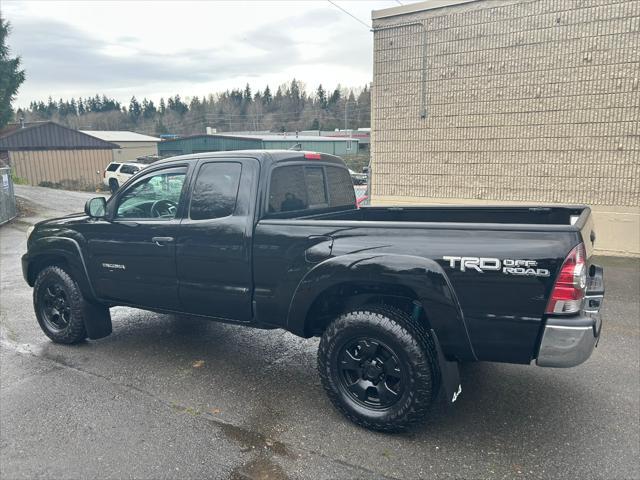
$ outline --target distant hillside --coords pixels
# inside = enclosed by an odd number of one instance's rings
[[[47,101],[32,102],[28,109],[17,110],[16,117],[23,117],[26,121],[53,120],[73,128],[116,130],[132,130],[153,135],[178,134],[185,135],[205,132],[207,126],[215,128],[220,132],[250,130],[289,131],[314,129],[331,130],[338,128],[346,128],[370,127],[370,91],[367,87],[355,89],[344,89],[339,86],[331,92],[326,92],[321,85],[313,94],[307,94],[304,84],[294,79],[290,83],[281,85],[273,92],[268,86],[262,91],[253,92],[249,84],[243,89],[234,89],[201,97],[194,97],[183,100],[178,94],[166,99],[162,98],[158,105],[145,98],[141,100],[132,97],[128,106],[102,95],[93,97],[54,101],[51,97]]]

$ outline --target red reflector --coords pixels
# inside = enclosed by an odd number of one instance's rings
[[[305,153],[304,156],[305,159],[321,160],[321,154],[319,153]]]
[[[562,266],[557,278],[546,309],[547,314],[575,313],[580,311],[586,287],[586,265],[585,260],[586,254],[583,244],[578,244],[569,254],[566,258]]]

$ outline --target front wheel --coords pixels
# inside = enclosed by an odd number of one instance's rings
[[[58,266],[51,266],[42,270],[38,275],[34,286],[33,297],[35,313],[39,324],[44,333],[53,341],[57,343],[72,344],[84,340],[87,336],[83,315],[84,299],[77,284],[67,272]]]
[[[334,406],[353,422],[366,428],[382,431],[400,431],[424,419],[432,402],[436,395],[440,384],[436,351],[431,338],[426,329],[403,311],[385,306],[375,306],[343,314],[326,329],[321,339],[318,355],[318,368],[323,386]]]
[[[112,179],[109,180],[109,187],[111,194],[114,194],[119,188],[119,184],[118,180],[112,178]]]

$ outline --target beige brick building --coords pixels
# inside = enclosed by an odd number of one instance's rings
[[[374,77],[372,93],[372,200],[373,204],[426,203],[559,203],[588,204],[593,208],[598,236],[598,252],[640,257],[640,0],[433,0],[373,12],[374,42]]]

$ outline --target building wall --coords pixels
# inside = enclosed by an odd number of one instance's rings
[[[200,136],[195,137],[161,142],[158,146],[159,155],[164,156],[170,156],[195,153],[232,150],[255,149],[262,148],[262,142],[258,140],[211,136]]]
[[[130,161],[135,161],[139,157],[153,155],[158,155],[158,151],[157,142],[116,142],[121,148],[113,150],[113,161],[119,162]]]
[[[358,141],[351,141],[351,150],[347,150],[347,141],[318,141],[298,140],[293,137],[285,139],[264,141],[257,139],[223,137],[213,136],[202,136],[162,142],[157,146],[161,156],[168,156],[215,151],[229,151],[251,149],[290,149],[300,142],[303,150],[314,151],[338,155],[358,154]]]
[[[640,87],[640,0],[600,0],[569,1],[545,0],[501,1],[485,0],[389,17],[374,19],[374,81],[372,93],[372,203],[385,204],[401,202],[422,203],[564,203],[591,205],[595,212],[599,252],[640,256]],[[425,104],[422,100],[423,78],[425,82]],[[423,71],[423,53],[427,64]]]
[[[356,139],[350,142],[344,141],[316,141],[302,140],[302,141],[291,138],[292,139],[273,141],[265,141],[263,144],[265,149],[289,149],[300,143],[302,150],[324,153],[341,156],[357,154],[359,143]]]
[[[77,149],[75,150],[26,150],[9,152],[9,162],[14,170],[16,176],[26,179],[30,185],[38,185],[44,182],[58,183],[68,188],[77,189],[88,189],[94,187],[102,182],[102,174],[106,167],[112,160],[112,149]]]

